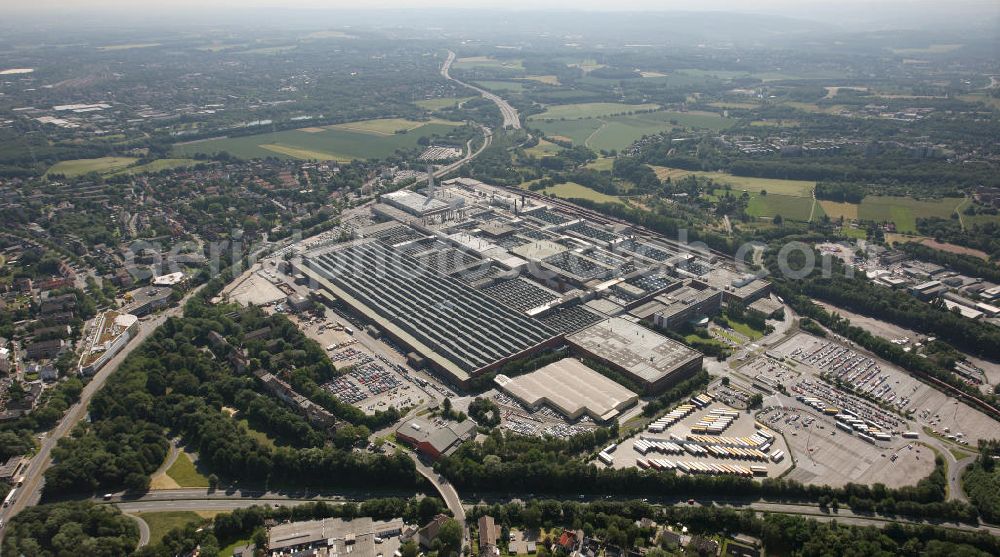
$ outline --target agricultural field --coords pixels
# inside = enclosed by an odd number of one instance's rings
[[[827,215],[832,219],[837,219],[842,218],[846,220],[854,220],[858,219],[859,205],[845,202],[838,202],[826,200],[820,200],[819,203]]]
[[[48,169],[45,175],[61,174],[67,177],[72,177],[81,176],[93,172],[104,174],[122,170],[135,163],[138,159],[131,157],[100,157],[102,158],[68,160],[57,163]]]
[[[417,147],[419,138],[435,134],[443,135],[460,123],[441,120],[422,122],[398,119],[380,119],[348,123],[320,128],[308,128],[240,137],[215,139],[174,145],[174,153],[178,156],[192,156],[199,153],[210,154],[224,151],[241,158],[260,158],[277,156],[300,159],[331,160],[345,162],[354,159],[383,158],[391,155],[399,149],[411,149]],[[394,133],[398,130],[407,130],[407,133]]]
[[[780,215],[783,219],[807,222],[822,216],[824,210],[810,197],[793,196],[769,193],[765,196],[756,193],[751,195],[747,209],[748,214],[755,217],[770,218]],[[720,194],[717,189],[716,194]]]
[[[525,153],[531,156],[538,158],[554,155],[563,149],[558,145],[542,139],[540,139],[537,145],[527,149],[525,149]]]
[[[123,170],[116,172],[112,175],[152,173],[159,172],[164,170],[190,167],[199,163],[199,161],[192,159],[177,159],[171,158],[169,159],[158,159],[146,164],[129,167]]]
[[[718,130],[726,128],[734,124],[735,120],[723,119],[719,114],[704,112],[678,112],[659,111],[649,113],[601,118],[583,118],[563,120],[531,120],[531,126],[539,129],[548,136],[560,136],[569,138],[574,144],[582,144],[596,150],[616,150],[623,149],[641,137],[677,128],[706,128]]]
[[[962,47],[962,44],[931,44],[923,48],[890,48],[889,50],[895,54],[900,55],[938,54],[942,54],[954,51]]]
[[[524,85],[522,82],[512,81],[504,81],[484,80],[482,81],[477,81],[476,85],[488,90],[495,91],[520,93],[524,91]]]
[[[733,190],[740,191],[745,190],[751,193],[758,193],[765,190],[770,194],[778,194],[787,196],[806,197],[811,197],[815,186],[815,182],[809,181],[735,176],[722,172],[694,171],[651,165],[658,178],[664,180],[669,177],[673,180],[682,178],[688,175],[694,175],[705,178],[711,179],[718,184],[729,184]]]
[[[585,165],[586,168],[598,171],[611,171],[613,167],[614,162],[614,158],[610,157],[602,157],[590,162]]]
[[[108,45],[96,47],[98,51],[106,52],[128,50],[154,47],[161,46],[161,43],[129,43],[131,44]]]
[[[905,197],[883,196],[867,196],[862,201],[858,210],[858,218],[862,220],[881,222],[894,222],[897,232],[916,232],[916,219],[920,217],[937,217],[946,219],[960,207],[966,203],[965,198],[946,198],[927,200],[921,200]]]
[[[623,203],[622,199],[618,197],[609,195],[596,191],[574,182],[567,182],[547,188],[541,191],[546,194],[550,194],[563,199],[583,199],[593,201],[599,203]]]
[[[539,120],[578,119],[587,118],[595,118],[616,115],[638,110],[649,110],[656,109],[659,105],[650,103],[637,105],[618,103],[598,102],[594,103],[581,103],[550,106],[545,112],[527,118],[532,121]]]
[[[467,57],[456,59],[452,67],[455,69],[474,69],[481,68],[498,69],[525,70],[521,60],[517,59],[509,60],[499,60],[491,57],[483,56]]]
[[[414,104],[429,111],[434,111],[455,106],[461,103],[476,97],[468,97],[449,97],[428,99],[415,101]]]
[[[516,79],[527,81],[532,81],[548,85],[557,86],[561,85],[556,75],[532,75]]]

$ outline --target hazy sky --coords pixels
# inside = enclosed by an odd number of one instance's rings
[[[451,8],[575,11],[644,11],[648,10],[719,11],[784,15],[842,25],[871,24],[878,28],[907,28],[916,23],[923,28],[936,29],[939,24],[949,24],[957,30],[966,24],[982,28],[1000,28],[1000,0],[282,0],[281,0],[0,0],[0,13],[12,16],[65,16],[63,23],[71,20],[74,13],[84,16],[105,15],[110,21],[117,16],[129,16],[156,21],[157,16],[175,15],[193,17],[223,10],[232,15],[244,15],[256,8],[282,8],[290,11],[297,8],[337,10]]]
[[[742,0],[616,0],[612,2],[603,0],[220,0],[0,0],[1,7],[25,10],[107,7],[125,8],[152,7],[160,9],[169,6],[173,8],[236,7],[255,7],[358,8],[445,7],[482,8],[620,10],[690,10],[763,11],[772,12],[777,10],[802,11],[832,7],[841,10],[858,10],[884,8],[889,6],[916,9],[937,7],[954,11],[970,9],[1000,9],[997,0]]]

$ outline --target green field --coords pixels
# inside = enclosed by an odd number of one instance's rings
[[[938,54],[949,53],[962,47],[962,44],[931,44],[923,48],[890,48],[889,50],[898,55]]]
[[[471,57],[459,58],[454,61],[452,68],[457,69],[472,69],[483,68],[498,69],[525,70],[521,60],[516,59],[508,60],[499,60],[491,57],[483,56],[476,57]]]
[[[127,174],[153,173],[165,170],[181,168],[193,166],[200,162],[193,159],[158,159],[146,164],[130,167],[114,173],[114,175]]]
[[[443,98],[437,98],[415,101],[414,104],[429,111],[434,111],[455,106],[460,103],[476,97],[445,97]]]
[[[109,45],[96,47],[98,50],[107,52],[108,51],[116,51],[136,49],[156,47],[157,46],[161,46],[161,43],[133,43],[129,44]]]
[[[638,110],[651,110],[659,107],[655,104],[631,104],[617,103],[598,102],[594,103],[580,103],[550,106],[542,113],[531,116],[527,119],[533,121],[569,119],[594,118],[615,115]]]
[[[602,157],[590,162],[585,165],[586,168],[598,171],[611,171],[613,167],[614,161],[615,159],[611,157]]]
[[[963,198],[946,198],[927,200],[920,200],[904,197],[882,196],[867,196],[862,201],[858,210],[858,219],[879,222],[891,221],[895,224],[897,232],[916,232],[916,219],[922,217],[937,217],[946,219],[967,201]]]
[[[657,166],[651,166],[659,179],[664,180],[669,177],[673,180],[689,175],[693,175],[711,179],[718,184],[729,184],[735,192],[745,190],[751,193],[758,193],[765,190],[770,194],[776,194],[801,197],[811,197],[816,182],[807,181],[735,176],[721,172],[693,171]]]
[[[779,214],[783,219],[802,221],[809,221],[811,215],[814,220],[823,215],[823,209],[811,198],[768,193],[765,197],[753,192],[750,198],[747,209],[747,213],[752,216],[771,219]],[[716,190],[717,194],[721,192]]]
[[[604,118],[584,118],[568,120],[550,120],[532,121],[530,126],[542,130],[546,135],[567,137],[576,145],[582,144],[596,150],[623,149],[643,136],[661,132],[676,128],[702,128],[721,130],[734,124],[735,120],[723,119],[719,114],[703,112],[678,112],[659,111],[629,116],[619,116]]]
[[[175,481],[182,487],[209,487],[208,478],[198,472],[187,453],[181,452],[178,456],[176,460],[166,472],[167,475]]]
[[[544,193],[551,194],[564,199],[584,199],[600,203],[622,203],[622,200],[618,197],[605,194],[591,189],[579,184],[572,182],[558,184],[540,191]]]
[[[104,173],[108,173],[122,170],[134,163],[138,159],[130,157],[103,157],[91,159],[82,159],[62,161],[49,168],[46,174],[61,174],[67,177],[74,177],[84,175],[91,172]]]
[[[191,511],[165,511],[163,512],[138,512],[134,514],[142,519],[148,524],[150,531],[150,544],[155,544],[161,541],[166,533],[175,528],[180,528],[192,523],[199,524],[207,520],[195,512]]]
[[[476,84],[485,89],[493,91],[502,91],[520,93],[524,91],[524,82],[508,81],[503,81],[485,80],[483,81],[477,81]]]
[[[460,123],[441,120],[424,122],[396,119],[385,119],[357,122],[322,128],[308,128],[240,137],[224,138],[175,145],[173,151],[176,156],[193,156],[197,154],[211,154],[224,151],[241,158],[261,158],[278,156],[285,158],[348,161],[353,159],[386,158],[399,149],[409,149],[417,147],[419,138],[435,134],[444,135]],[[407,133],[392,133],[401,129],[409,129]]]
[[[540,138],[538,145],[525,149],[525,153],[536,158],[540,158],[556,154],[562,150],[560,146]]]

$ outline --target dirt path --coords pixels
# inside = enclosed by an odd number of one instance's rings
[[[589,148],[590,146],[590,142],[594,136],[598,134],[601,131],[607,126],[607,122],[605,120],[601,120],[602,124],[598,129],[593,131],[587,138],[584,143],[585,146]]]

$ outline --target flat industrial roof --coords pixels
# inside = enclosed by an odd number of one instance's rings
[[[405,331],[408,337],[420,340],[419,344],[409,344],[426,356],[437,355],[450,362],[449,371],[460,377],[496,362],[538,347],[558,334],[542,324],[515,311],[461,282],[421,265],[414,259],[391,249],[376,241],[363,241],[306,254],[304,270],[309,270],[320,279],[319,283],[338,297],[378,322],[384,328]],[[456,368],[466,373],[454,373]]]
[[[533,407],[545,403],[572,419],[576,419],[585,413],[596,420],[605,421],[613,419],[625,408],[635,403],[638,399],[638,395],[612,380],[607,378],[574,358],[565,358],[530,373],[512,378],[499,374],[495,380],[500,387],[527,405]]]
[[[612,362],[647,382],[654,383],[692,360],[702,358],[702,354],[682,344],[634,322],[620,317],[612,317],[566,337],[568,342]]]

